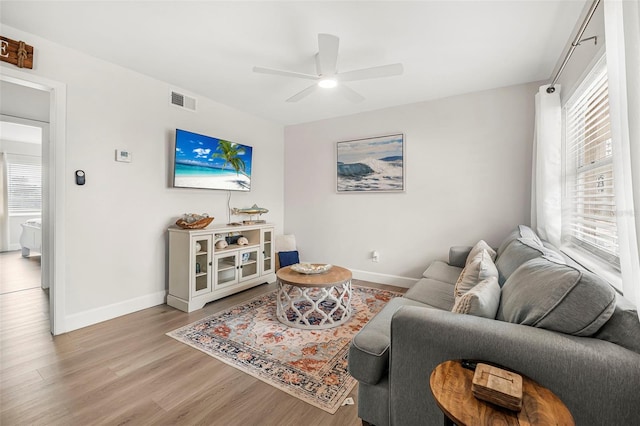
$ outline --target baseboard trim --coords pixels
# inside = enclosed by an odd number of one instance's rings
[[[352,270],[353,278],[383,284],[392,285],[405,288],[411,288],[418,280],[418,279],[406,277],[364,271],[356,270]]]
[[[81,312],[71,315],[67,315],[65,319],[66,330],[63,332],[68,332],[92,325],[118,317],[165,303],[167,291],[160,291],[154,293],[105,306]]]

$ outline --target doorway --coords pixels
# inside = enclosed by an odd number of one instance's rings
[[[29,291],[22,297],[48,298],[48,283],[41,274],[42,246],[42,189],[43,185],[42,162],[42,152],[48,143],[49,94],[0,81],[0,89],[6,99],[15,99],[16,95],[32,94],[31,100],[26,103],[27,112],[20,111],[20,106],[3,104],[0,116],[0,271],[0,296],[10,293],[42,288],[42,291]]]
[[[44,287],[49,287],[49,321],[51,333],[55,335],[65,333],[65,256],[64,233],[65,199],[64,177],[66,120],[66,85],[58,82],[2,65],[0,69],[0,82],[3,93],[2,112],[6,114],[5,109],[10,107],[24,110],[28,110],[27,98],[11,96],[11,90],[28,89],[32,92],[21,92],[42,95],[43,91],[48,97],[48,104],[44,108],[48,111],[49,125],[48,138],[44,133],[41,153],[43,174],[42,197],[42,217],[41,221],[42,231],[41,280]],[[12,86],[5,86],[8,82]]]

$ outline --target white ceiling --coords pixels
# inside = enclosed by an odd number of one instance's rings
[[[167,82],[177,87],[267,119],[286,124],[300,123],[516,84],[549,79],[573,31],[585,4],[585,0],[417,1],[252,2],[178,1],[70,1],[4,1],[0,2],[0,22]],[[340,72],[398,62],[404,63],[405,73],[401,76],[348,83],[367,99],[356,105],[330,89],[317,91],[297,103],[285,103],[286,99],[308,86],[311,81],[251,72],[255,65],[315,74],[314,56],[317,51],[317,34],[322,32],[337,35],[340,39],[338,66]]]

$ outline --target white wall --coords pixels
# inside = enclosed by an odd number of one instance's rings
[[[66,188],[66,295],[65,302],[67,331],[137,309],[162,303],[167,285],[167,243],[166,228],[185,212],[207,212],[216,217],[214,223],[227,223],[227,192],[205,190],[175,189],[170,187],[170,163],[175,127],[231,140],[254,147],[252,191],[248,193],[232,193],[231,206],[246,207],[256,203],[271,210],[264,218],[276,224],[276,233],[283,229],[283,127],[198,96],[198,111],[194,113],[171,106],[168,102],[171,85],[61,46],[11,27],[3,26],[3,36],[23,40],[35,47],[35,65],[32,73],[67,85]],[[115,149],[129,149],[133,157],[133,163],[115,163]],[[86,186],[76,186],[73,173],[77,168],[86,171]]]
[[[342,265],[358,271],[357,276],[375,281],[409,285],[435,259],[446,259],[451,245],[472,245],[481,238],[496,246],[515,225],[530,221],[531,158],[535,96],[539,83],[498,89],[294,126],[285,127],[285,231],[296,235],[298,247],[304,259]],[[373,193],[339,194],[335,192],[336,142],[399,132],[406,134],[406,193]],[[380,251],[380,263],[374,263],[368,258],[373,249]]]

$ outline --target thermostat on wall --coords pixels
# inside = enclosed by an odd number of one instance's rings
[[[131,162],[132,160],[132,154],[128,150],[124,150],[116,149],[116,161],[123,162]]]

